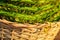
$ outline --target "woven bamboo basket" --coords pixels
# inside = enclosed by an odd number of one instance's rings
[[[0,40],[54,40],[54,39],[58,32],[60,28],[60,22],[52,23],[48,23],[50,22],[46,23],[37,25],[36,23],[36,25],[34,24],[35,25],[30,24],[26,25],[28,24],[20,24],[11,22],[4,20],[0,20]]]

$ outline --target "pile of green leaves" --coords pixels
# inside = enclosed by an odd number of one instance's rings
[[[54,22],[52,21],[59,21],[60,19],[60,1],[58,0],[3,0],[1,1],[0,2],[0,17],[1,19],[5,19],[11,21],[22,23],[42,23],[48,21],[52,22],[50,21]]]

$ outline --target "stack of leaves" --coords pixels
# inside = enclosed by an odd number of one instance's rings
[[[54,21],[59,21],[60,19],[60,1],[58,0],[1,0],[0,3],[0,17],[1,19],[5,19],[11,21],[22,23],[42,23],[48,21],[52,22],[51,21],[53,22]]]

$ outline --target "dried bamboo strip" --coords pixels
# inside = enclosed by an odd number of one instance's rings
[[[44,24],[40,24],[39,27],[37,26],[36,27],[28,27],[28,26],[27,27],[20,27],[19,28],[17,27],[16,28],[12,26],[13,28],[12,29],[9,29],[11,27],[8,25],[8,27],[3,25],[4,23],[3,22],[0,22],[3,23],[3,24],[0,25],[0,28],[2,26],[2,36],[1,36],[1,39],[3,40],[5,38],[3,38],[4,37],[4,34],[5,32],[4,31],[7,29],[7,30],[12,30],[12,31],[9,31],[9,33],[5,35],[10,35],[12,37],[10,38],[11,40],[54,40],[55,37],[55,38],[60,29],[60,22],[57,22],[56,23],[54,22],[54,23],[47,23],[45,24],[45,23]],[[7,27],[7,28],[4,28],[4,27]],[[12,35],[10,35],[10,32]],[[6,38],[7,36],[5,36]],[[8,24],[8,23],[7,24]],[[6,25],[6,24],[5,24]],[[24,24],[23,24],[24,25]],[[26,24],[25,24],[26,25]],[[7,31],[8,32],[8,31]]]

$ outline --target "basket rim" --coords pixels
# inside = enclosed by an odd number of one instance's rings
[[[3,23],[7,25],[11,25],[13,27],[22,28],[20,27],[29,28],[40,28],[50,25],[54,23],[57,23],[59,26],[60,22],[53,22],[51,23],[49,22],[37,25],[35,24],[25,24],[13,22],[3,19],[0,19],[0,23]]]

